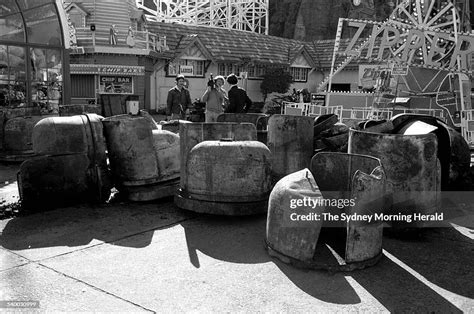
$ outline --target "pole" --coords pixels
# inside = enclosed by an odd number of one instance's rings
[[[330,91],[331,93],[332,80],[336,58],[336,54],[339,48],[341,34],[342,34],[343,19],[339,18],[337,30],[336,37],[333,54],[329,79],[327,91],[326,102],[326,106],[330,106]]]
[[[465,110],[464,99],[464,95],[460,73],[459,72],[457,74],[458,79],[460,96],[461,110],[463,111]],[[456,47],[458,44],[458,35],[457,24],[456,13],[456,9],[453,5],[452,11],[454,28],[455,37],[455,41]],[[461,66],[461,62],[459,54],[456,58],[458,69],[458,71],[462,71]],[[456,105],[456,111],[460,110],[459,109]],[[456,104],[457,102],[457,96],[456,98]]]

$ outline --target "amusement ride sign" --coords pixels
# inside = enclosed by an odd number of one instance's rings
[[[469,22],[466,18],[469,14],[468,8],[458,1],[442,0],[406,0],[399,2],[388,19],[384,22],[341,18],[337,29],[330,74],[319,86],[319,90],[331,91],[332,78],[353,61],[359,61],[353,64],[359,66],[359,86],[364,89],[375,91],[376,95],[389,91],[396,96],[400,91],[406,95],[419,95],[423,97],[431,97],[430,102],[438,106],[455,126],[459,126],[459,112],[470,117],[474,115],[471,102],[470,77],[474,74],[470,62],[474,48],[474,35],[468,27]],[[465,126],[474,119],[461,117],[461,123],[470,134],[470,141],[474,146],[474,133]],[[396,81],[394,88],[390,87],[392,81]],[[399,81],[401,85],[404,90],[399,90]],[[330,105],[329,98],[332,94],[328,93],[327,98]],[[367,64],[360,64],[363,59]]]
[[[348,26],[357,28],[356,32],[349,43],[344,52],[347,55],[354,55],[360,58],[376,60],[380,61],[387,60],[387,56],[393,60],[405,64],[431,68],[444,69],[456,72],[468,72],[468,66],[467,59],[470,54],[474,52],[474,34],[450,33],[437,30],[418,29],[414,28],[410,29],[399,29],[397,23],[393,22],[380,23],[376,22],[348,20]],[[369,30],[371,35],[358,50],[356,44],[360,42],[361,35],[367,28],[372,28]],[[457,62],[459,57],[460,64]]]
[[[396,65],[393,71],[397,76],[407,72],[405,69],[410,66],[460,73],[473,74],[469,66],[469,57],[474,51],[474,35],[466,26],[464,7],[447,0],[406,0],[400,2],[385,22],[340,18],[336,35],[332,68],[331,74],[333,75],[339,71],[334,66],[343,67],[356,58],[381,63],[389,62]]]

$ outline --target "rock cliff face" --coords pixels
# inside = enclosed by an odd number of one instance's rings
[[[370,19],[383,20],[387,18],[391,10],[385,0],[362,0],[360,6],[354,6],[351,0],[270,0],[269,7],[270,35],[309,41],[320,39],[332,39],[335,37],[337,25],[339,17],[346,17],[360,19]]]
[[[299,14],[300,6],[303,0],[269,0],[269,20],[270,26],[269,31],[270,35],[272,35],[287,38],[293,38],[295,33],[295,27],[297,18]]]

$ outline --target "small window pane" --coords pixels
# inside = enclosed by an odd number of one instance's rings
[[[47,96],[48,90],[48,85],[44,82],[32,82],[31,89],[31,93],[32,105],[35,107],[40,107],[43,112],[47,110],[48,100]]]
[[[173,62],[171,63],[169,63],[168,68],[168,75],[171,76],[176,76],[177,74],[177,64]]]
[[[59,50],[51,49],[47,49],[46,52],[46,64],[48,68],[48,81],[62,81],[62,59],[61,54]]]
[[[22,80],[17,80],[15,81],[10,81],[9,88],[9,98],[10,106],[15,107],[25,107],[27,103],[26,94],[26,82]]]
[[[2,0],[2,4],[0,6],[0,16],[10,15],[11,14],[19,11],[18,8],[18,7],[14,0]]]
[[[249,66],[248,69],[248,77],[250,78],[254,78],[255,76],[255,66]]]
[[[59,105],[61,104],[62,94],[62,83],[57,81],[51,81],[53,82],[49,82],[49,84],[47,88],[47,97],[48,101],[46,110],[44,110],[44,111],[52,113],[58,113],[59,111]]]
[[[3,45],[0,45],[0,79],[8,79],[8,55],[7,46]]]
[[[218,64],[218,75],[225,76],[226,76],[225,68],[225,64]]]
[[[29,9],[35,7],[48,3],[52,3],[55,1],[53,0],[17,0],[18,3],[23,10],[25,9]]]
[[[22,19],[20,13],[11,15],[8,16],[0,17],[0,25],[1,29],[0,34],[0,40],[10,41],[23,42],[25,41],[24,27]]]
[[[31,79],[33,82],[38,81],[47,81],[47,74],[46,55],[46,51],[45,49],[35,48],[31,48],[30,50],[31,66]]]
[[[198,76],[203,76],[204,74],[204,61],[196,61],[195,71],[195,75]]]
[[[289,69],[294,81],[301,82],[306,82],[307,80],[309,69],[307,68],[303,68],[293,67]]]
[[[3,45],[0,45],[0,107],[7,106],[9,105],[9,92],[8,94],[9,86],[9,76],[8,57],[7,46]]]
[[[78,28],[85,27],[84,21],[85,21],[84,17],[82,14],[76,13],[70,13],[69,16],[71,23],[75,28]]]
[[[55,46],[61,46],[62,42],[62,38],[60,24],[56,12],[55,6],[51,4],[36,8],[25,12],[24,15],[27,26],[28,41],[31,43],[37,43]]]
[[[243,72],[242,67],[243,66],[239,66],[235,65],[234,68],[233,73],[237,75],[238,76],[240,76],[240,73]]]
[[[9,79],[14,81],[19,80],[26,80],[26,74],[25,49],[21,47],[13,46],[8,46],[8,60],[10,76]]]

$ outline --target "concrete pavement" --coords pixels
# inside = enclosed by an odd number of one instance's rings
[[[177,209],[170,199],[145,204],[129,203],[118,203],[102,206],[80,206],[61,209],[0,221],[0,300],[39,301],[39,312],[61,311],[182,312],[380,312],[392,311],[474,312],[474,290],[472,264],[474,257],[474,220],[472,216],[456,219],[451,228],[426,229],[420,238],[406,240],[384,236],[384,257],[375,267],[348,273],[330,273],[323,271],[305,271],[293,268],[269,257],[264,247],[266,216],[240,218],[216,217],[195,214]]]
[[[384,255],[381,261],[374,267],[347,273],[331,273],[324,271],[307,271],[294,268],[270,257],[264,249],[266,215],[235,218],[200,215],[177,208],[170,199],[147,203],[114,202],[101,206],[84,205],[57,209],[0,221],[0,312],[26,310],[18,308],[5,308],[3,301],[39,301],[39,307],[27,311],[54,312],[305,312],[474,312],[474,278],[472,264],[474,257],[474,205],[472,192],[449,194],[442,207],[450,212],[449,221],[443,228],[426,229],[416,238],[401,239],[387,233],[383,240]],[[18,199],[15,179],[18,166],[1,164],[0,202],[11,203]]]

